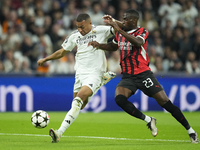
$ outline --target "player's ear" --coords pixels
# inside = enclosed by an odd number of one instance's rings
[[[92,24],[91,19],[89,19],[85,21],[89,24]]]
[[[92,24],[91,18],[89,21],[90,24]]]

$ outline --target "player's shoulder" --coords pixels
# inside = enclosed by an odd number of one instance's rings
[[[146,33],[148,34],[149,32],[146,28],[142,27],[138,27],[137,30],[138,32],[143,34]]]
[[[105,25],[98,25],[94,27],[99,28],[106,28],[111,26]]]
[[[137,30],[146,30],[147,32],[147,29],[143,27],[138,27]]]
[[[97,25],[99,26],[95,26],[94,30],[96,27],[96,29],[101,30],[107,30],[111,28],[111,26],[103,25]]]
[[[72,37],[77,36],[80,34],[78,30],[79,29],[72,31],[69,35],[68,37]]]
[[[80,34],[78,30],[76,30],[72,31],[69,35],[67,35],[64,42],[67,43],[65,42],[71,41],[75,41],[73,40],[80,36]]]
[[[71,32],[73,33],[70,34],[75,34],[79,33],[78,29],[77,29]]]

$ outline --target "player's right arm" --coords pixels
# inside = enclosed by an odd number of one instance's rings
[[[116,23],[117,23],[117,24],[121,29],[123,26],[122,22],[117,20],[113,18],[111,17],[113,16],[108,15],[104,15],[103,18],[105,23],[108,23],[108,21],[112,21]]]
[[[52,54],[42,59],[39,59],[37,62],[38,65],[41,66],[47,61],[52,60],[59,59],[66,55],[69,51],[67,51],[63,48],[62,48],[58,50]]]
[[[88,45],[89,46],[93,46],[93,48],[96,48],[108,51],[116,51],[118,49],[118,45],[113,43],[114,42],[110,42],[106,44],[101,44],[96,41],[91,41],[93,42],[89,42]]]
[[[63,47],[52,54],[42,59],[39,59],[37,63],[38,63],[39,66],[41,66],[47,61],[52,60],[59,59],[66,55],[69,51],[73,50],[73,49],[75,46],[75,42],[73,42],[74,37],[72,36],[70,36],[74,34],[73,33],[70,35],[68,36],[62,44],[61,46]]]

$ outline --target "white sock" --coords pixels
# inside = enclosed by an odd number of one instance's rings
[[[62,123],[59,129],[58,130],[61,134],[62,135],[65,131],[75,120],[78,116],[83,103],[84,102],[80,99],[82,98],[76,97],[75,97],[72,102],[71,108],[66,115],[65,118]]]
[[[145,121],[147,123],[149,123],[151,121],[151,117],[150,117],[146,115],[145,116],[144,122]]]
[[[187,130],[188,134],[195,133],[195,131],[191,128],[193,127],[191,127]]]

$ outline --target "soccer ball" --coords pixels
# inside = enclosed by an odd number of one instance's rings
[[[35,126],[37,128],[44,128],[49,124],[50,118],[47,112],[46,112],[42,110],[38,110],[32,114],[31,121],[34,127]]]

